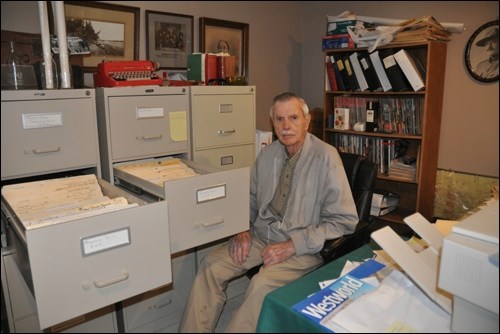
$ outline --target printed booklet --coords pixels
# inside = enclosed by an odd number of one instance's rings
[[[379,279],[375,278],[375,274],[387,266],[372,259],[364,262],[348,273],[340,277],[336,281],[293,306],[293,309],[330,331],[339,329],[331,326],[331,318],[353,301],[361,296],[378,288]]]

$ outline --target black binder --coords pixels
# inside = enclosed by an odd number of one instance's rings
[[[360,88],[355,74],[348,55],[344,56],[346,57],[343,57],[344,66],[346,69],[348,84],[351,92],[352,91],[360,91]]]
[[[369,87],[369,91],[382,91],[383,89],[369,55],[368,52],[361,52],[359,58],[361,68],[364,74]]]
[[[402,71],[394,57],[394,51],[391,49],[383,49],[379,51],[379,54],[383,64],[392,87],[394,91],[413,91],[413,90],[405,75]]]

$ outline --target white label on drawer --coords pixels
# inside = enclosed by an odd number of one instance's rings
[[[105,233],[98,235],[85,238],[81,239],[81,243],[83,255],[87,256],[95,253],[104,251],[125,245],[130,244],[130,232],[128,227],[123,229]]]
[[[52,127],[62,126],[62,112],[55,112],[53,113],[46,113],[26,114],[22,114],[23,128],[26,129],[45,128]]]
[[[220,104],[219,107],[219,112],[222,113],[231,113],[233,110],[233,105],[231,104]]]
[[[163,118],[164,114],[164,109],[160,107],[156,108],[137,108],[136,112],[137,114],[137,119],[150,118]]]
[[[218,186],[202,189],[197,190],[197,203],[201,203],[226,197],[226,185],[222,185]]]

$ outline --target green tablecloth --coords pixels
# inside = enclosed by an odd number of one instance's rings
[[[319,290],[319,282],[325,280],[337,278],[340,274],[347,260],[356,261],[362,261],[373,256],[373,246],[368,244],[334,261],[329,263],[293,282],[270,293],[264,299],[256,331],[267,333],[281,333],[328,332],[324,328],[314,323],[309,319],[293,310],[292,306],[304,299],[311,294]]]

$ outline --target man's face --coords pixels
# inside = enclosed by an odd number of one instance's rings
[[[487,41],[485,46],[486,48],[486,50],[490,58],[498,58],[499,51],[498,46],[498,40],[496,39],[492,39],[488,41]]]
[[[302,111],[300,108],[300,102],[296,99],[291,99],[287,101],[275,103],[272,122],[276,134],[280,142],[285,145],[289,154],[293,155],[300,149],[304,141],[310,121],[310,114],[304,116]]]

